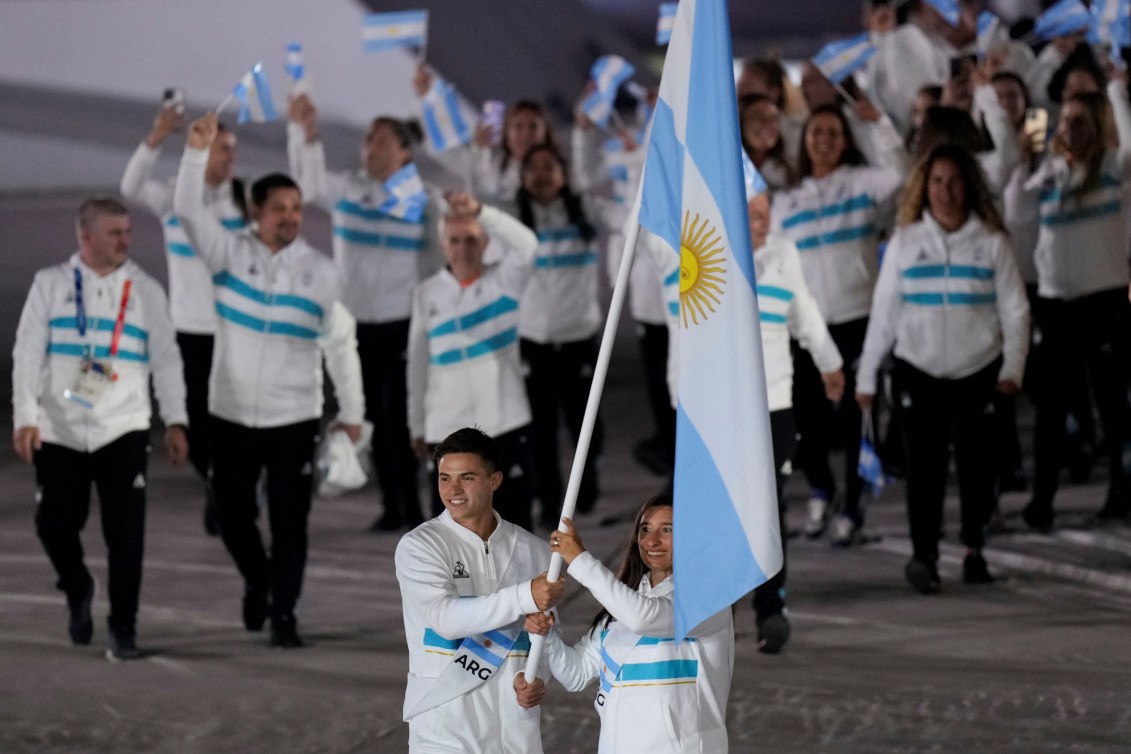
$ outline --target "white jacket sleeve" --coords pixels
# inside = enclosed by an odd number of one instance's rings
[[[547,636],[545,645],[547,664],[551,672],[567,691],[574,692],[581,691],[599,675],[601,663],[599,642],[592,632],[587,632],[577,644],[570,646],[562,640],[556,624]]]
[[[574,182],[574,189],[579,193],[591,192],[605,182],[605,166],[601,146],[601,131],[595,128],[582,128],[575,125],[571,133],[572,178]]]
[[[425,398],[428,386],[429,351],[427,333],[427,322],[422,300],[422,289],[418,286],[413,292],[410,324],[407,348],[407,416],[411,439],[423,438],[425,434]]]
[[[176,179],[173,204],[173,211],[179,217],[196,252],[209,269],[215,273],[227,268],[231,254],[238,244],[236,236],[224,228],[206,206],[204,200],[204,176],[209,150],[186,147]]]
[[[673,598],[670,594],[658,597],[646,596],[624,584],[594,556],[586,551],[577,556],[569,567],[568,573],[589,590],[595,599],[602,604],[615,619],[621,622],[632,632],[640,635],[664,637],[672,636],[675,631]],[[705,621],[692,632],[692,636],[706,635],[716,630],[722,621],[730,622],[729,607]]]
[[[330,211],[334,205],[345,193],[345,182],[343,177],[329,172],[326,166],[324,146],[321,140],[313,142],[306,142],[304,132],[301,127],[294,128],[288,127],[288,157],[293,178],[299,186],[304,202],[314,204]]]
[[[143,299],[146,322],[149,332],[147,344],[151,376],[161,418],[166,426],[188,424],[186,405],[186,389],[184,378],[182,358],[176,340],[174,327],[168,312],[168,303],[165,293],[154,280],[139,281],[138,293]]]
[[[998,196],[1002,194],[1015,168],[1021,160],[1021,150],[1018,134],[1010,122],[1007,114],[1001,106],[992,85],[976,86],[974,92],[974,109],[983,116],[986,127],[994,144],[994,150],[980,160],[992,192]]]
[[[858,117],[851,107],[846,106],[842,109],[848,121],[857,145],[870,166],[890,168],[902,174],[909,172],[911,165],[911,160],[903,140],[889,115],[883,114],[879,121],[866,121]]]
[[[806,285],[801,267],[799,254],[794,247],[786,255],[785,262],[794,295],[788,315],[788,323],[790,334],[812,357],[819,372],[826,374],[842,368],[843,359],[832,338],[817,303]]]
[[[128,162],[120,183],[120,190],[124,199],[141,204],[155,214],[162,216],[172,209],[173,193],[168,183],[150,180],[159,154],[159,149],[152,149],[143,141],[135,151]]]
[[[1001,323],[1003,343],[1003,362],[998,381],[1009,380],[1018,386],[1022,385],[1030,339],[1030,315],[1028,299],[1012,248],[1006,238],[1001,237],[996,262],[995,285],[999,318]]]
[[[365,418],[365,400],[362,388],[361,366],[357,349],[356,322],[340,301],[335,301],[327,314],[324,329],[318,340],[323,353],[326,369],[333,383],[339,407],[338,421],[345,424],[360,424]]]
[[[1119,163],[1122,179],[1131,178],[1131,105],[1128,100],[1127,83],[1114,80],[1108,83],[1107,91],[1108,97],[1111,103],[1119,141]]]
[[[856,378],[857,393],[875,396],[877,373],[881,363],[894,344],[897,324],[900,309],[898,257],[901,252],[902,234],[898,231],[890,240],[874,291],[871,312]]]
[[[504,587],[488,596],[460,597],[451,583],[450,566],[442,555],[430,544],[407,535],[398,544],[395,554],[395,567],[403,601],[421,606],[427,625],[441,635],[452,639],[490,631],[512,623],[537,610],[531,591],[531,581]]]
[[[532,230],[517,220],[498,209],[489,205],[483,205],[478,218],[481,225],[493,243],[498,243],[502,248],[503,256],[498,268],[498,273],[507,289],[516,292],[522,292],[534,271],[534,260],[539,240]]]
[[[39,400],[49,338],[48,312],[49,308],[48,298],[50,270],[42,270],[36,274],[23,308],[17,328],[13,356],[13,429],[39,425]]]
[[[1066,62],[1066,58],[1057,50],[1055,45],[1049,43],[1042,50],[1031,67],[1023,73],[1030,95],[1033,106],[1048,107],[1051,103],[1048,92],[1048,87],[1057,70]]]

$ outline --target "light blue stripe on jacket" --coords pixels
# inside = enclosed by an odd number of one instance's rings
[[[644,663],[634,663],[626,664],[621,668],[617,682],[623,684],[669,681],[680,679],[696,679],[698,674],[698,661],[689,659],[678,659]]]
[[[990,280],[994,278],[994,268],[960,265],[944,265],[922,265],[908,268],[902,272],[902,276],[909,279],[952,278],[983,280]]]
[[[870,223],[862,226],[846,228],[823,234],[798,239],[795,244],[800,251],[810,250],[824,246],[876,236],[876,229],[874,224]]]
[[[87,351],[87,346],[82,344],[66,343],[56,343],[50,342],[47,347],[48,354],[82,357]],[[149,362],[148,354],[121,349],[116,353],[116,358],[126,361]],[[109,359],[110,355],[108,346],[97,346],[94,350],[93,358],[98,359]]]
[[[518,301],[505,295],[495,301],[469,313],[442,323],[428,332],[428,337],[437,337],[469,329],[504,314],[517,310],[519,305]]]
[[[437,365],[448,365],[484,356],[507,347],[517,342],[517,328],[511,328],[463,349],[453,349],[431,356],[431,363]]]
[[[321,306],[312,300],[292,294],[269,294],[250,285],[236,277],[227,271],[223,271],[213,276],[213,281],[215,285],[227,288],[249,299],[265,305],[276,306],[283,306],[295,308],[321,318],[324,312]]]
[[[88,318],[88,327],[101,332],[113,332],[115,325],[115,320],[101,318]],[[77,329],[77,321],[75,317],[59,317],[49,320],[49,326],[53,328],[72,329]],[[147,340],[149,336],[147,331],[134,325],[125,322],[122,334],[143,340]]]
[[[782,228],[786,229],[822,218],[830,217],[876,206],[871,196],[866,194],[862,194],[850,198],[840,203],[825,206],[818,209],[801,211],[782,220]]]
[[[315,339],[320,335],[317,331],[286,322],[272,321],[259,318],[217,301],[215,305],[216,311],[222,319],[254,331],[270,334],[288,336],[311,340]]]
[[[908,304],[924,306],[964,305],[983,305],[996,304],[997,298],[996,293],[962,293],[950,292],[945,294],[941,293],[911,293],[903,295],[903,301]]]
[[[425,243],[423,239],[405,237],[388,234],[370,233],[336,225],[333,229],[333,235],[350,242],[370,246],[408,251],[419,251],[424,249]]]

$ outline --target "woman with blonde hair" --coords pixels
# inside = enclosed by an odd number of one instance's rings
[[[951,443],[955,450],[961,506],[961,540],[967,549],[963,567],[963,582],[973,585],[993,582],[983,555],[984,529],[995,500],[994,415],[991,409],[995,391],[1014,395],[1020,388],[1028,345],[1028,303],[1007,236],[975,157],[957,145],[936,146],[912,171],[898,214],[898,227],[890,241],[876,287],[857,378],[857,401],[864,412],[872,407],[879,364],[894,346],[893,401],[903,426],[907,460],[907,504],[913,553],[904,573],[908,581],[919,593],[939,592],[938,549]]]

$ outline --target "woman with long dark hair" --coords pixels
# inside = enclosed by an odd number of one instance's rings
[[[615,575],[585,548],[568,518],[566,533],[555,531],[550,538],[551,547],[569,565],[568,574],[586,588],[602,606],[582,640],[572,646],[565,644],[547,615],[529,615],[525,627],[532,633],[547,634],[546,657],[555,678],[569,691],[581,691],[595,679],[600,680],[594,705],[602,720],[598,753],[653,752],[724,752],[728,750],[725,718],[734,658],[734,636],[731,608],[725,608],[701,624],[686,640],[674,641],[672,496],[663,494],[646,502],[636,515],[619,572]]]
[[[772,207],[774,232],[793,242],[801,253],[802,268],[807,285],[816,300],[846,367],[853,364],[861,352],[878,264],[878,246],[886,208],[903,181],[903,164],[907,156],[897,135],[887,153],[890,161],[883,167],[868,167],[856,144],[847,118],[839,105],[816,107],[807,122],[799,162],[800,182],[794,189],[775,194]],[[845,493],[840,515],[834,520],[833,542],[849,545],[864,520],[860,502],[863,485],[857,473],[862,417],[854,402],[844,400],[837,407],[828,401],[818,368],[807,354],[795,348],[794,393],[793,405],[801,439],[797,459],[810,484],[809,517],[804,530],[812,539],[824,533],[838,486],[828,460],[836,436],[842,438],[846,456],[844,476]],[[845,390],[852,391],[851,370],[845,369],[850,378]]]
[[[943,144],[931,151],[910,176],[877,284],[856,383],[857,402],[864,411],[872,407],[880,363],[894,346],[895,365],[892,375],[895,410],[899,412],[907,451],[907,506],[914,553],[904,575],[915,589],[927,595],[939,591],[938,550],[951,442],[955,452],[961,504],[961,541],[967,546],[963,578],[968,584],[993,582],[982,553],[985,526],[995,502],[994,393],[1016,394],[1020,388],[1028,345],[1028,303],[1007,237],[975,157],[955,144]]]
[[[598,352],[597,334],[603,322],[598,296],[598,258],[594,209],[570,188],[565,160],[554,146],[545,143],[529,150],[522,162],[522,186],[516,194],[516,217],[537,234],[539,242],[534,273],[519,304],[520,349],[527,374],[526,385],[531,406],[536,495],[542,503],[542,523],[548,528],[555,528],[564,490],[560,466],[559,435],[559,413],[563,414],[573,441],[578,440]],[[577,510],[583,514],[592,510],[598,496],[597,461],[602,451],[603,433],[600,421],[594,427],[577,501]]]

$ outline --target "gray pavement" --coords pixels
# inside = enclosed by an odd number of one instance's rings
[[[1099,527],[1090,518],[1102,501],[1104,485],[1065,486],[1057,504],[1062,525],[1049,537],[1028,533],[1019,522],[1023,493],[1004,497],[1007,531],[993,537],[986,554],[999,583],[978,588],[962,586],[956,498],[948,498],[940,596],[922,598],[905,585],[901,573],[909,551],[900,485],[891,486],[869,509],[870,542],[843,551],[821,540],[791,539],[789,599],[794,636],[782,655],[770,657],[755,651],[753,616],[746,600],[736,607],[737,653],[728,720],[734,752],[1114,752],[1131,750],[1131,531],[1125,523]],[[73,648],[66,639],[64,602],[33,532],[34,490],[31,469],[18,463],[6,445],[0,452],[0,752],[398,752],[407,749],[407,727],[399,720],[407,658],[392,559],[396,537],[363,531],[380,509],[374,489],[316,503],[311,520],[311,551],[299,623],[310,647],[289,653],[270,650],[265,635],[244,632],[239,618],[240,579],[220,543],[201,531],[201,489],[186,469],[172,469],[158,451],[153,454],[146,565],[138,633],[145,660],[113,665],[103,658],[105,591],[95,599],[96,635],[91,648]],[[605,518],[624,518],[661,483],[630,461],[630,444],[648,431],[631,337],[620,338],[604,404],[608,441],[600,504],[579,526],[586,544],[610,564],[618,558],[625,523],[601,526]],[[0,202],[0,370],[8,370],[11,336],[33,269],[68,255],[73,246],[67,221],[74,197],[53,195]],[[542,710],[546,752],[594,751],[598,724],[590,693],[570,695],[553,685]],[[136,214],[138,258],[154,273],[162,273],[156,222]],[[590,598],[572,588],[562,611],[567,634],[577,638],[596,610]],[[106,577],[96,504],[85,532],[88,561],[101,585]],[[801,479],[790,481],[793,529],[801,524]],[[311,237],[325,232],[324,219],[312,214]]]

